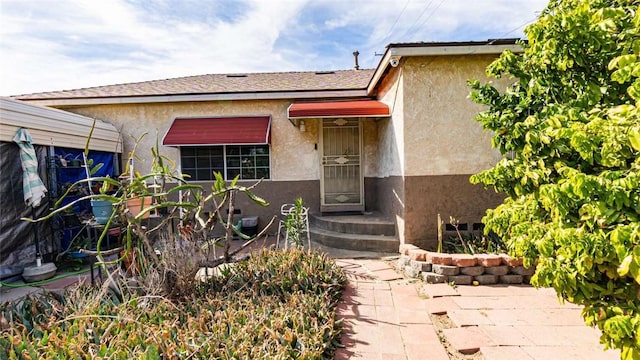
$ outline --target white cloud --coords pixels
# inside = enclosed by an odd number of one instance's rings
[[[521,35],[521,25],[546,5],[544,0],[527,1],[493,0],[478,1],[460,0],[407,1],[385,0],[352,1],[330,0],[219,0],[215,1],[131,0],[62,0],[54,2],[43,0],[0,0],[0,95],[10,95],[211,73],[343,69],[350,68],[353,63],[351,52],[357,49],[361,52],[361,66],[374,67],[378,59],[372,54],[382,52],[389,42],[464,40],[480,40],[489,37],[512,37]]]

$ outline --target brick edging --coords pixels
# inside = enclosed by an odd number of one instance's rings
[[[454,283],[458,285],[484,285],[500,283],[507,284],[529,284],[531,277],[535,271],[535,266],[528,268],[524,268],[522,259],[515,259],[506,254],[449,254],[433,252],[421,249],[411,244],[402,244],[399,249],[401,255],[398,261],[398,268],[408,276],[414,278],[420,278],[429,283]]]

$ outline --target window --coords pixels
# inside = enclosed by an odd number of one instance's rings
[[[224,176],[226,180],[230,180],[239,175],[241,180],[257,180],[263,178],[270,179],[270,168],[269,145],[221,145],[219,146],[207,146],[181,147],[180,150],[182,173],[190,176],[190,180],[214,180],[213,172],[220,172]]]

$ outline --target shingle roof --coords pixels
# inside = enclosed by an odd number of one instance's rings
[[[211,74],[141,82],[102,86],[78,89],[46,92],[14,96],[14,98],[22,100],[51,99],[70,99],[91,98],[176,95],[249,93],[314,91],[333,90],[351,90],[366,89],[367,85],[373,74],[374,69],[347,70],[303,72],[250,73],[238,74]]]

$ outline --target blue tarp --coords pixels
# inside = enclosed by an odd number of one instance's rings
[[[76,158],[82,162],[83,155],[83,150],[79,149],[55,148],[55,153],[56,159],[64,158],[67,163],[67,169],[61,172],[58,180],[60,184],[71,183],[87,178],[84,168],[75,168],[71,167],[71,161]],[[92,176],[95,177],[100,177],[107,176],[114,177],[114,154],[112,153],[97,151],[89,151],[88,158],[94,160],[94,165],[100,163],[104,164],[102,168]]]
[[[71,167],[69,161],[66,168],[60,167],[59,156],[63,156],[67,160],[82,159],[82,149],[55,148],[55,163],[48,158],[49,146],[35,146],[38,162],[38,173],[50,192],[43,203],[33,213],[31,208],[24,203],[22,173],[19,149],[18,145],[12,142],[0,142],[0,174],[4,175],[0,179],[0,209],[0,279],[10,277],[21,273],[23,268],[29,263],[33,262],[35,252],[33,248],[34,240],[31,223],[19,220],[23,217],[42,217],[46,215],[53,204],[51,198],[55,199],[63,194],[58,192],[64,184],[71,184],[87,177],[83,167]],[[101,170],[92,176],[110,176],[116,179],[115,168],[118,154],[96,151],[90,151],[89,158],[93,159],[95,164],[100,163],[104,164]],[[53,228],[60,226],[52,224],[53,220],[47,220],[39,224],[39,233],[44,257],[57,251],[59,246],[53,235]],[[77,213],[90,212],[90,203],[86,202],[73,207]],[[79,196],[75,195],[64,201],[68,203]],[[53,178],[48,175],[58,174]],[[49,174],[48,167],[52,170]]]
[[[58,196],[62,196],[69,185],[81,180],[86,179],[86,172],[84,168],[78,165],[82,163],[83,155],[83,150],[79,149],[55,148],[54,152],[57,165],[57,171],[58,175],[56,180],[58,188],[63,191]],[[106,152],[96,151],[89,151],[88,159],[93,159],[95,165],[100,163],[104,164],[101,169],[91,176],[93,177],[101,177],[106,176],[115,177],[114,162],[115,154]],[[90,213],[91,211],[89,200],[74,204],[74,213],[81,214],[84,212]],[[69,195],[63,199],[61,206],[63,206],[76,200],[84,195]],[[66,167],[60,164],[62,158],[66,163]],[[76,159],[80,162],[77,166],[72,160]]]

